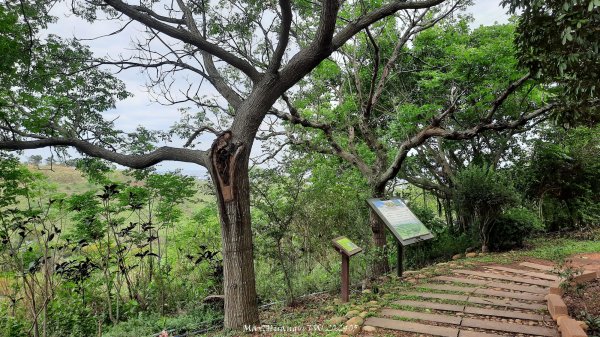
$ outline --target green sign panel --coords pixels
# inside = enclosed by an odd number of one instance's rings
[[[335,247],[343,253],[348,256],[351,256],[362,251],[362,249],[345,236],[341,236],[332,240]]]
[[[394,235],[403,245],[407,245],[434,237],[431,233],[400,199],[381,200],[376,198],[367,200],[368,203],[382,220]]]

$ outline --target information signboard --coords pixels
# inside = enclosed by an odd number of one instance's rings
[[[352,256],[362,251],[362,248],[359,247],[345,236],[341,236],[332,240],[334,245],[339,251],[348,256]]]
[[[433,238],[432,234],[414,214],[409,209],[402,200],[396,198],[388,200],[382,200],[375,198],[367,200],[368,204],[376,213],[403,246],[409,245],[414,243]]]

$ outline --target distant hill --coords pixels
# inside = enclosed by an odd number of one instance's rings
[[[68,195],[83,193],[92,190],[97,190],[98,186],[88,182],[81,172],[70,166],[60,165],[55,164],[51,167],[42,165],[39,168],[33,165],[27,165],[31,171],[40,173],[47,177],[49,182],[55,185],[58,193],[64,193]],[[193,209],[202,204],[208,202],[214,202],[214,196],[210,196],[210,186],[206,180],[195,177],[197,182],[198,191],[191,201],[185,203],[183,208],[185,213],[189,213]],[[135,179],[126,175],[124,171],[120,170],[113,170],[109,175],[111,179],[120,182],[129,184],[135,181]]]
[[[53,164],[52,167],[48,166],[40,165],[39,168],[33,165],[28,165],[28,168],[33,172],[40,173],[47,177],[50,183],[56,184],[57,191],[61,193],[72,194],[82,193],[98,187],[93,184],[89,183],[82,173],[73,167],[61,165]],[[110,173],[110,177],[115,180],[124,183],[132,181],[133,179],[127,176],[122,171],[116,170]]]

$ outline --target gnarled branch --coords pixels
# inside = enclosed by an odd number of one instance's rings
[[[72,147],[89,156],[100,158],[131,168],[137,169],[141,169],[149,167],[163,161],[176,161],[194,163],[208,168],[208,155],[206,151],[195,150],[170,147],[161,147],[149,153],[138,155],[128,155],[115,152],[79,139],[59,138],[44,138],[46,139],[28,140],[14,140],[0,141],[0,149],[9,150],[19,150],[34,149],[55,146],[67,146]]]

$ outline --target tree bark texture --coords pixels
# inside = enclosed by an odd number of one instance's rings
[[[213,144],[210,155],[211,171],[212,178],[216,188],[221,223],[225,305],[225,329],[243,329],[244,325],[259,324],[255,284],[252,235],[251,226],[248,170],[249,152],[251,146],[241,143],[235,143],[231,132],[227,131],[219,136]]]

